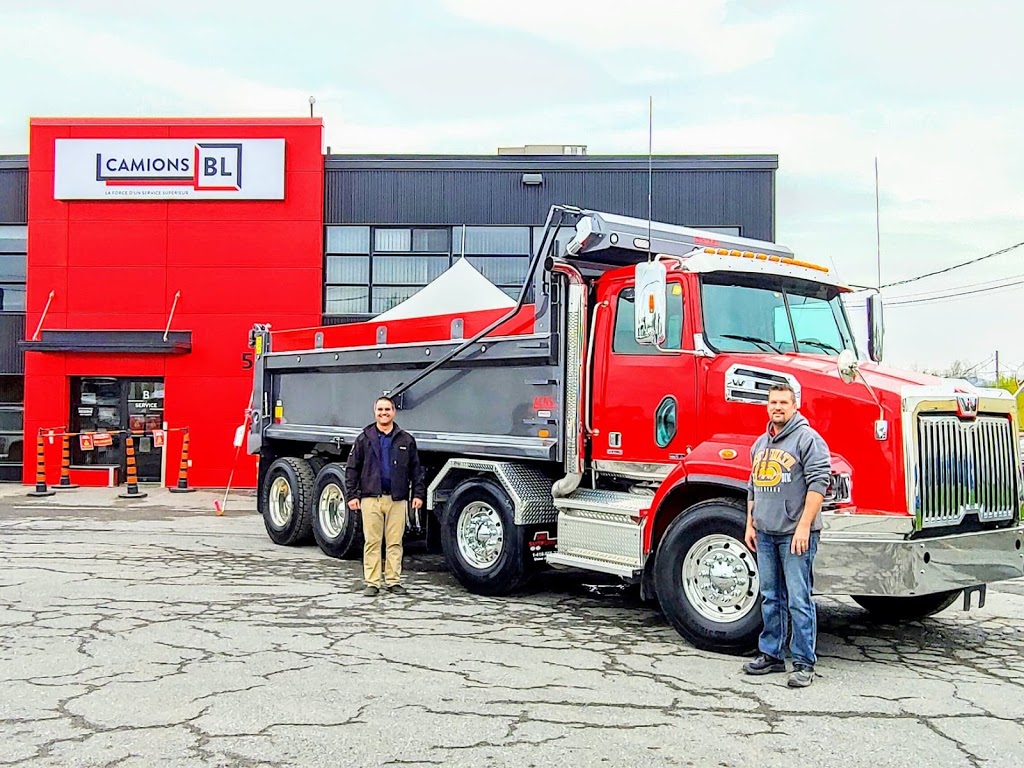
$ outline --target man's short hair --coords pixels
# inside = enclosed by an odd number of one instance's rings
[[[791,393],[794,404],[797,402],[797,398],[795,390],[793,386],[787,382],[774,382],[769,389],[769,397],[772,392],[787,392]]]
[[[394,400],[388,396],[382,395],[375,399],[374,404],[374,408],[379,402],[384,401],[388,402],[391,406],[394,411],[396,408]]]

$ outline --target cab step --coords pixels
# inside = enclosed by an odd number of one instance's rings
[[[592,489],[581,489],[569,496],[553,500],[558,513],[558,537],[557,550],[546,557],[548,563],[607,573],[629,579],[637,578],[642,571],[644,563],[643,541],[646,517],[641,517],[641,511],[649,507],[653,497],[620,492]]]

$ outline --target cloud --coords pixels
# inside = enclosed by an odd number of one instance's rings
[[[443,0],[442,5],[453,14],[479,24],[507,29],[549,41],[563,47],[592,52],[599,57],[623,51],[671,52],[685,54],[698,70],[708,73],[725,73],[738,71],[771,57],[782,39],[795,28],[794,16],[779,14],[755,20],[730,19],[729,4],[723,0],[636,0],[626,3],[615,0],[596,0],[586,3],[543,0],[521,0],[513,6],[477,0]],[[648,68],[644,62],[636,62],[639,72],[646,72],[661,80],[665,70]],[[632,63],[628,59],[617,63],[630,67]]]

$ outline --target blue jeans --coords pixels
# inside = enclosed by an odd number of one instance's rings
[[[819,532],[811,532],[808,551],[801,555],[793,555],[790,550],[792,535],[767,534],[758,531],[756,552],[761,592],[763,596],[762,611],[764,627],[759,639],[759,652],[777,659],[784,659],[789,620],[792,619],[792,634],[790,642],[790,653],[794,664],[813,667],[816,661],[816,610],[812,599],[813,577],[813,560],[818,546]]]

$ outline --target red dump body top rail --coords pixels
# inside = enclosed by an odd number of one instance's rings
[[[275,331],[271,335],[271,352],[307,351],[316,348],[332,349],[378,345],[378,329],[386,328],[386,344],[399,344],[452,341],[452,322],[461,319],[463,324],[460,340],[472,337],[508,313],[510,308],[494,309],[382,321],[373,319],[364,322]],[[533,334],[535,326],[535,304],[523,305],[517,314],[491,332],[488,336],[495,337]],[[323,335],[322,345],[315,344],[318,333]]]

